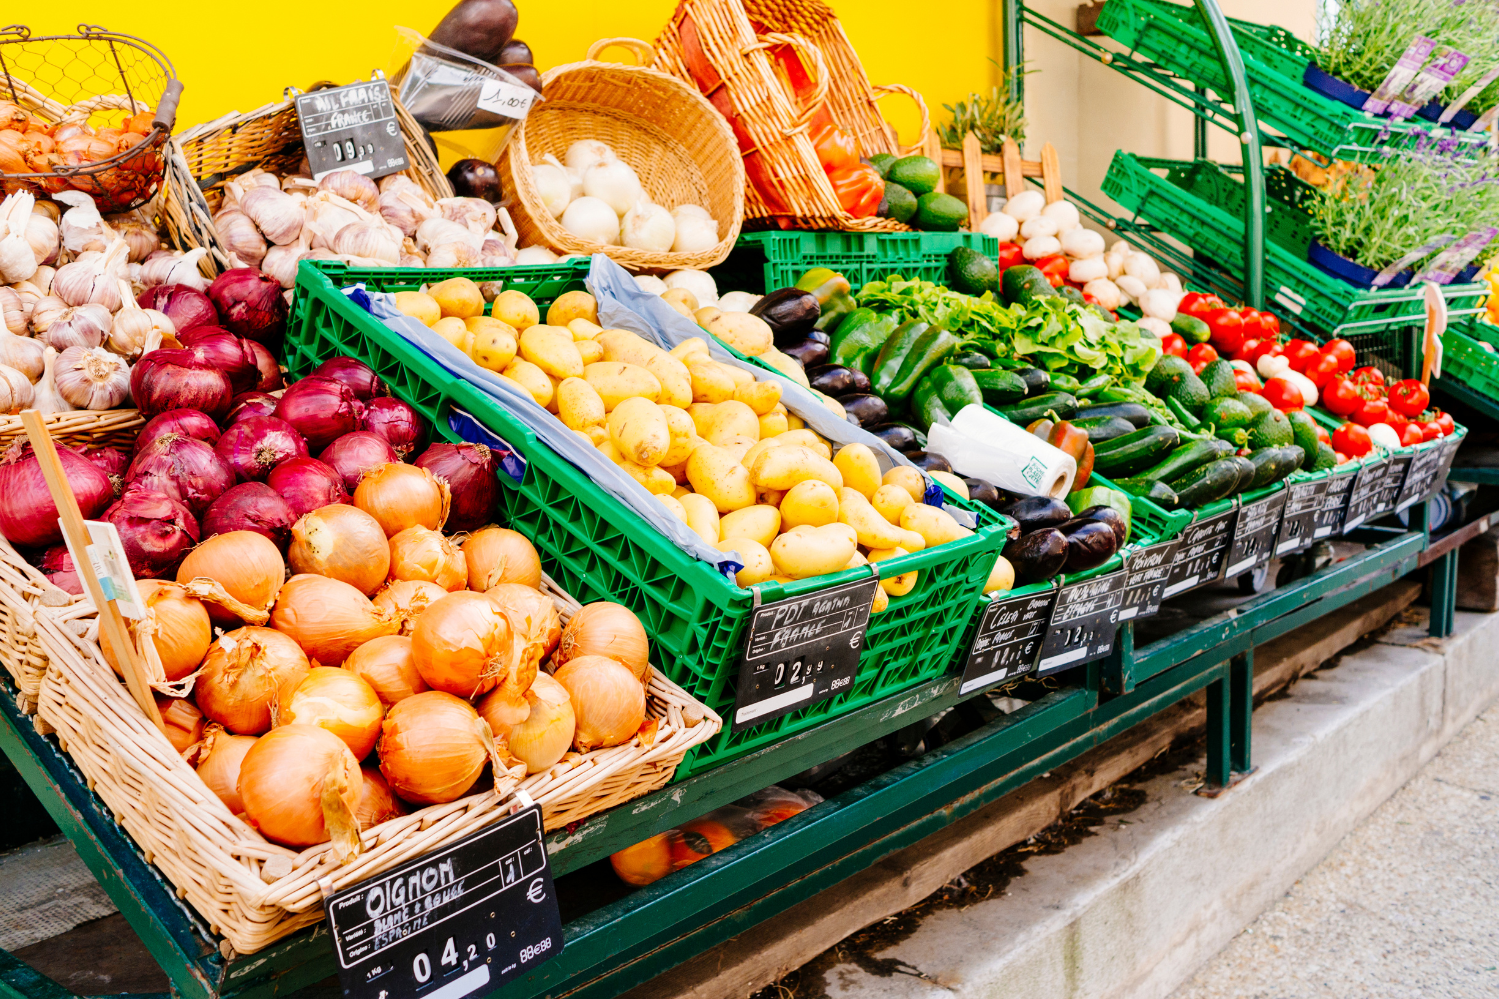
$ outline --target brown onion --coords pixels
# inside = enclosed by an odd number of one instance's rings
[[[409,636],[417,618],[431,604],[448,595],[448,591],[434,582],[415,580],[403,580],[389,583],[373,597],[375,606],[394,612],[400,623],[399,634]]]
[[[411,639],[406,636],[395,635],[379,637],[361,645],[345,661],[342,667],[365,681],[374,691],[383,704],[390,706],[408,697],[429,689],[416,668],[411,650]]]
[[[503,583],[484,591],[508,616],[522,657],[539,665],[557,649],[562,631],[560,616],[554,600],[537,590],[520,584]]]
[[[188,595],[184,587],[176,583],[160,580],[142,580],[137,582],[137,589],[143,604],[152,613],[154,630],[153,642],[168,681],[180,680],[194,672],[202,662],[213,639],[208,611],[202,602]]]
[[[362,770],[363,784],[363,795],[355,814],[360,830],[364,831],[386,821],[408,814],[406,808],[394,795],[376,766],[363,766]]]
[[[282,496],[264,482],[247,482],[233,486],[220,496],[210,505],[201,522],[201,533],[206,537],[238,531],[250,531],[263,535],[280,549],[284,549],[290,540],[290,530],[295,519],[290,506]]]
[[[268,731],[275,724],[295,689],[308,674],[310,667],[306,656],[292,639],[272,629],[254,626],[246,626],[223,634],[209,649],[195,687],[195,698],[206,715],[235,734],[254,735]]]
[[[505,739],[511,754],[526,764],[528,775],[543,772],[559,762],[571,747],[575,735],[576,719],[567,690],[550,675],[541,672],[524,695],[528,708],[527,716],[519,723],[508,723],[505,719],[509,716],[508,705],[500,691],[492,692],[479,702],[478,709],[498,737]]]
[[[552,661],[553,670],[580,656],[603,656],[614,659],[625,665],[643,686],[649,675],[647,636],[637,616],[619,603],[596,602],[584,606],[573,616],[563,631]]]
[[[364,790],[359,764],[347,746],[331,733],[315,725],[292,725],[277,728],[257,740],[242,760],[238,785],[248,819],[266,838],[290,847],[305,848],[332,839],[343,858],[359,853],[358,823],[354,816]]]
[[[309,457],[294,457],[284,461],[271,470],[266,479],[267,484],[285,499],[296,517],[330,504],[348,503],[350,498],[338,473],[322,462]]]
[[[450,498],[448,488],[429,472],[412,465],[400,463],[388,463],[364,473],[354,493],[354,504],[372,515],[380,523],[389,538],[410,527],[421,526],[434,530],[441,530],[447,516]]]
[[[345,742],[357,758],[362,760],[372,750],[379,735],[384,711],[382,703],[371,686],[353,672],[338,667],[314,667],[294,691],[280,718],[280,724],[313,724],[328,730]]]
[[[486,445],[465,442],[456,444],[442,442],[431,445],[413,462],[417,467],[426,469],[448,485],[452,500],[447,528],[452,531],[472,531],[494,520],[500,487],[496,474],[498,467],[496,457]]]
[[[617,660],[597,655],[581,655],[556,671],[553,678],[567,690],[576,718],[575,746],[581,752],[624,744],[636,734],[645,721],[645,692],[635,675]]]
[[[487,527],[474,533],[464,542],[463,549],[469,568],[469,588],[482,592],[502,583],[516,583],[536,589],[541,586],[541,566],[538,553],[529,540],[517,532],[505,528]]]
[[[356,488],[363,474],[370,469],[400,460],[391,445],[379,434],[366,430],[361,430],[342,435],[330,444],[319,456],[319,460],[331,467],[341,476],[345,489],[352,493]]]
[[[184,753],[202,738],[205,724],[203,714],[192,700],[184,698],[171,698],[155,693],[153,697],[164,722],[166,736],[179,754]]]
[[[482,594],[467,591],[451,594],[434,603],[418,617],[412,635],[414,660],[423,679],[432,689],[470,698],[489,692],[517,667],[512,630],[508,619],[495,603]]]
[[[255,532],[242,530],[211,536],[189,553],[178,568],[176,581],[189,586],[189,591],[207,603],[211,619],[217,624],[230,624],[241,620],[240,610],[201,592],[190,585],[194,579],[205,578],[218,584],[228,596],[257,615],[267,613],[275,600],[286,574],[285,564],[278,549],[266,536]]]
[[[380,770],[392,790],[405,801],[426,804],[452,801],[464,795],[475,783],[486,764],[498,754],[493,733],[470,703],[449,693],[434,690],[407,697],[389,710],[383,723],[379,746]],[[496,759],[496,776],[501,769]]]
[[[468,575],[464,553],[440,532],[420,526],[412,526],[401,531],[389,539],[389,578],[394,581],[430,581],[450,591],[465,589]]]
[[[374,593],[385,581],[390,566],[391,546],[379,524],[372,516],[353,506],[334,504],[313,511],[298,519],[292,528],[288,560],[292,572],[322,575],[348,583],[366,595]]]
[[[234,735],[216,728],[217,734],[210,738],[206,755],[197,766],[197,774],[209,788],[236,816],[245,810],[238,788],[240,768],[245,755],[257,740],[256,736]]]
[[[398,625],[394,614],[377,609],[364,594],[351,585],[342,581],[312,574],[299,574],[291,577],[282,587],[270,617],[272,627],[292,637],[309,657],[324,665],[340,665],[359,646],[377,637],[396,633]]]

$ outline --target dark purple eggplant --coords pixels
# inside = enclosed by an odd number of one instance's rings
[[[499,66],[501,69],[540,94],[543,88],[541,77],[539,72],[534,65],[527,63],[510,63]]]
[[[1077,514],[1073,521],[1097,521],[1109,524],[1113,528],[1119,547],[1124,544],[1128,536],[1129,524],[1123,514],[1113,507],[1105,505],[1098,505],[1085,509]],[[1068,532],[1064,526],[1064,534]]]
[[[815,329],[807,332],[806,336],[807,338],[830,346],[831,340],[829,334],[824,331]]]
[[[1069,531],[1058,528],[1066,540],[1066,554],[1065,567],[1068,572],[1079,572],[1095,568],[1105,562],[1114,555],[1118,547],[1118,541],[1112,525],[1101,521],[1090,520],[1081,522]]]
[[[1023,535],[1037,530],[1057,527],[1072,518],[1072,512],[1064,502],[1049,497],[1035,496],[1026,496],[1000,511],[1019,522]]]
[[[494,165],[481,159],[467,158],[458,161],[447,171],[447,177],[453,187],[455,196],[477,198],[496,204],[504,200],[500,177]]]
[[[984,504],[997,511],[1004,502],[1001,492],[991,483],[977,478],[964,478],[963,480],[969,491],[971,501]]]
[[[806,372],[811,388],[828,395],[836,397],[855,393],[853,371],[845,366],[830,364],[824,364],[811,369]]]
[[[1006,544],[1002,553],[1015,570],[1017,585],[1043,582],[1052,578],[1060,571],[1067,560],[1069,546],[1065,537],[1056,528],[1044,528],[1024,535]]]
[[[952,467],[946,458],[940,455],[922,450],[904,452],[905,457],[912,461],[916,466],[928,472],[937,471],[952,473]]]
[[[862,371],[856,368],[850,369],[852,377],[852,385],[850,389],[851,393],[869,393],[872,389],[872,384],[868,375]]]
[[[762,319],[771,327],[777,342],[796,342],[812,331],[820,315],[820,306],[815,295],[794,287],[788,287],[775,290],[761,297],[750,310],[750,314]]]
[[[916,450],[920,447],[915,429],[900,423],[884,423],[870,428],[870,433],[879,438],[896,451]]]
[[[840,397],[838,401],[843,405],[846,412],[855,418],[861,427],[873,427],[886,423],[889,418],[888,406],[879,396],[868,394],[854,394]]]
[[[829,348],[827,344],[808,338],[797,343],[778,348],[785,354],[794,358],[801,363],[804,369],[814,368],[826,362],[829,352]]]
[[[518,12],[512,0],[460,0],[428,35],[431,41],[474,57],[497,66],[501,51],[512,38],[518,22]]]
[[[536,61],[533,52],[525,42],[519,39],[513,38],[503,46],[498,55],[499,65],[512,64],[530,64],[534,66]]]

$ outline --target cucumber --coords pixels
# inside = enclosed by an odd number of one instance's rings
[[[1176,509],[1180,504],[1179,496],[1171,487],[1162,482],[1157,481],[1149,483],[1148,487],[1138,493],[1143,498],[1151,501],[1168,510]]]
[[[1026,382],[1020,374],[1002,369],[992,368],[972,371],[986,403],[993,406],[1002,406],[1024,399],[1029,390]]]
[[[1142,404],[1136,403],[1104,403],[1090,406],[1080,411],[1080,416],[1092,417],[1111,416],[1121,417],[1128,420],[1137,428],[1142,428],[1151,424],[1151,410]]]
[[[1166,455],[1178,447],[1180,439],[1177,431],[1170,427],[1148,427],[1095,446],[1094,469],[1106,476],[1128,476],[1148,468],[1162,460]]]
[[[1078,404],[1075,397],[1066,392],[1053,392],[1029,397],[1022,401],[994,407],[1003,415],[1014,423],[1023,426],[1041,418],[1049,418],[1048,413],[1055,412],[1057,419],[1070,420],[1078,411]]]
[[[1237,464],[1240,471],[1239,479],[1230,495],[1242,492],[1252,487],[1254,479],[1258,472],[1258,468],[1248,457],[1236,455],[1231,460]]]
[[[1082,384],[1074,377],[1061,373],[1052,373],[1050,377],[1050,390],[1074,394],[1080,390]]]
[[[1170,324],[1172,330],[1183,337],[1188,344],[1199,344],[1208,342],[1210,335],[1210,329],[1204,321],[1195,317],[1179,312]]]
[[[1180,506],[1199,507],[1230,495],[1235,489],[1240,479],[1241,465],[1235,458],[1225,458],[1210,462],[1169,483],[1170,487],[1177,493]]]
[[[1231,443],[1215,439],[1193,441],[1174,450],[1167,458],[1137,477],[1143,480],[1172,482],[1193,470],[1212,462],[1229,457],[1236,450]]]
[[[1098,445],[1138,432],[1133,424],[1121,417],[1088,415],[1075,418],[1070,421],[1074,427],[1087,431],[1090,442],[1094,444],[1096,450]],[[1087,413],[1087,409],[1081,412]]]
[[[1049,391],[1051,376],[1048,371],[1032,366],[1024,366],[1017,368],[1011,369],[1017,375],[1022,378],[1027,387],[1027,395],[1038,395]]]
[[[1249,488],[1262,488],[1279,481],[1300,467],[1304,459],[1304,452],[1297,444],[1278,447],[1264,448],[1254,452],[1248,456],[1248,460],[1256,466],[1256,472]]]

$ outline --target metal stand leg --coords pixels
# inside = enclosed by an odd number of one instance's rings
[[[1232,713],[1229,669],[1227,662],[1220,667],[1220,677],[1209,684],[1206,689],[1207,741],[1207,753],[1205,783],[1209,789],[1221,789],[1228,785],[1232,769],[1231,750],[1232,739],[1231,732]]]
[[[1124,695],[1134,690],[1133,661],[1134,647],[1132,622],[1128,622],[1120,627],[1113,652],[1105,659],[1101,661],[1101,689],[1112,695]]]
[[[1442,638],[1450,636],[1454,630],[1454,625],[1459,549],[1453,549],[1431,563],[1432,576],[1429,633],[1431,637]]]
[[[1253,702],[1253,650],[1231,658],[1229,666],[1230,707],[1229,718],[1231,768],[1234,772],[1243,773],[1251,770],[1251,733]]]

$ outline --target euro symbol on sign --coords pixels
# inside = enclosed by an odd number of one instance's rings
[[[857,650],[860,644],[862,636],[860,633],[856,633],[850,637],[850,648]]]
[[[537,878],[528,886],[526,898],[534,904],[542,902],[545,897],[545,892],[543,880],[541,878]]]
[[[397,127],[396,122],[392,121],[387,123],[386,128],[387,134],[394,137],[397,133]]]

